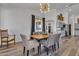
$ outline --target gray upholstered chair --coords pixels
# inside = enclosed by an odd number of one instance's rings
[[[39,44],[38,43],[37,41],[33,40],[28,40],[26,35],[22,34],[19,35],[21,36],[24,49],[23,48],[23,53],[25,56],[25,48],[27,52],[27,57],[29,55],[29,51],[34,48],[37,48]]]
[[[55,38],[56,37],[52,36],[52,34],[49,34],[49,36],[47,40],[48,41],[42,42],[42,44],[47,52],[47,56],[49,54],[49,50],[53,50],[54,48],[53,49],[54,44],[54,40]]]
[[[56,33],[58,34],[55,34],[54,45],[56,51],[56,47],[59,48],[59,41],[61,33]]]

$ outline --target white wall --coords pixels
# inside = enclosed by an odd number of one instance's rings
[[[75,28],[78,29],[79,29],[79,25],[77,21],[77,18],[79,18],[79,15],[75,15],[74,24],[75,22],[74,27],[75,25],[74,29],[75,33],[74,31],[74,34],[79,36],[79,30],[76,30],[75,29]]]
[[[52,25],[51,30],[52,31],[54,32],[52,33],[56,33],[56,25],[57,17],[57,13],[56,9],[52,9],[54,10],[51,10],[47,13],[45,15],[46,21],[48,20],[52,20],[52,22],[47,22],[48,23],[46,24],[51,23],[51,27]]]
[[[36,15],[40,16],[39,15],[38,11],[33,10],[19,9],[20,8],[12,9],[7,9],[3,8],[1,12],[1,27],[3,28],[7,28],[8,29],[10,34],[16,34],[16,36],[17,40],[15,41],[20,41],[21,40],[20,36],[20,32],[21,33],[27,34],[28,37],[30,35],[31,27],[31,16],[32,14]]]
[[[74,18],[75,22],[76,24],[77,22],[78,17],[79,19],[79,15],[75,15],[75,20]]]
[[[31,32],[31,15],[33,14],[39,17],[41,17],[45,16],[46,20],[53,20],[54,21],[52,24],[53,29],[52,27],[54,34],[56,31],[56,25],[57,17],[57,13],[58,13],[56,9],[50,10],[50,12],[45,14],[41,14],[40,11],[41,10],[33,10],[27,9],[23,8],[25,9],[21,8],[2,8],[1,11],[1,27],[3,28],[7,28],[8,29],[10,34],[16,34],[16,38],[17,40],[15,41],[21,41],[20,34],[20,33],[24,33],[25,34],[29,37]],[[68,17],[67,12],[63,12],[63,13],[65,17],[65,21],[63,22],[68,23]]]
[[[71,19],[71,33],[73,37],[75,34],[74,25],[75,27],[75,17],[76,16],[72,15],[70,21]]]
[[[64,21],[57,21],[59,22],[63,24],[64,24],[68,25],[68,21],[69,19],[68,18],[69,14],[67,9],[59,9],[61,10],[57,10],[57,15],[58,15],[62,14],[64,18]],[[68,35],[68,27],[67,25],[63,31],[62,29],[62,37],[65,36],[65,29],[67,32]],[[57,20],[58,20],[58,19],[57,18]],[[57,23],[57,25],[58,25],[58,24]],[[61,31],[61,28],[60,29]],[[58,28],[58,30],[59,30],[59,29]]]
[[[61,22],[67,24],[68,24],[68,11],[65,9],[61,9],[63,10],[57,10],[57,14],[58,16],[61,12],[62,13],[64,17],[64,21]]]

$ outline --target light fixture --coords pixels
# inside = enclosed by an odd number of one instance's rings
[[[41,3],[40,5],[40,9],[41,13],[47,13],[49,10],[49,4],[47,3]]]

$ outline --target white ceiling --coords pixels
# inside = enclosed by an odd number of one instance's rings
[[[77,4],[71,7],[71,12],[69,13],[77,14],[75,15],[79,14],[79,4]]]
[[[39,10],[40,8],[40,3],[0,3],[1,6],[5,8],[24,8],[28,9]],[[49,3],[50,7],[50,9],[61,9],[70,8],[71,9],[71,13],[78,14],[79,14],[79,4],[75,3]]]
[[[18,7],[22,8],[35,9],[39,9],[40,7],[40,3],[2,3],[1,5],[8,8],[9,6],[9,8]],[[70,3],[49,3],[51,9],[58,9],[65,8],[67,6],[72,6],[74,4]]]

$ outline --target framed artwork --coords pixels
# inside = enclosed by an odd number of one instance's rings
[[[77,22],[79,25],[79,18],[77,18]]]
[[[58,14],[60,15],[57,15],[58,20],[63,21],[64,21],[64,16],[62,14]]]
[[[42,32],[43,23],[42,19],[36,18],[35,21],[35,32]]]

